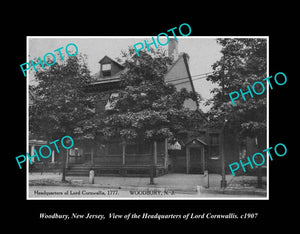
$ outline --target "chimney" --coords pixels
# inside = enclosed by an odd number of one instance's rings
[[[170,38],[168,45],[168,56],[173,56],[174,58],[175,61],[178,57],[178,39],[177,37],[177,42],[174,38]]]

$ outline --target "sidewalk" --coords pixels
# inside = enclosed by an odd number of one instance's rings
[[[70,176],[66,177],[67,182],[61,182],[61,174],[57,173],[43,173],[42,175],[39,173],[29,173],[29,186],[47,186],[51,185],[60,186],[83,186],[88,187],[111,188],[128,189],[157,188],[168,189],[185,193],[197,193],[197,185],[200,193],[213,193],[237,195],[253,195],[266,196],[266,178],[263,176],[263,188],[255,188],[256,184],[257,176],[238,176],[226,175],[227,187],[224,189],[220,187],[221,176],[217,174],[209,174],[209,188],[203,187],[206,185],[205,178],[202,174],[168,174],[155,178],[154,179],[154,185],[149,185],[150,179],[147,177],[128,177],[106,176],[96,176],[94,179],[94,184],[89,184],[89,177],[75,176]]]

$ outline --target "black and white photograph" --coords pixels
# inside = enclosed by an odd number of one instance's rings
[[[26,171],[27,200],[269,200],[269,165],[287,153],[284,142],[269,146],[269,93],[278,86],[285,85],[287,75],[279,70],[274,74],[269,74],[269,36],[187,36],[187,29],[182,27],[183,35],[173,36],[165,34],[160,36],[26,36],[27,59],[20,67],[20,74],[26,79],[27,153],[17,159],[17,167]]]
[[[117,2],[111,8],[103,2],[65,2],[23,6],[19,3],[5,9],[13,19],[3,18],[2,69],[3,74],[2,123],[2,168],[3,222],[11,231],[86,232],[142,232],[161,232],[164,225],[167,231],[206,232],[245,230],[264,232],[281,226],[292,229],[297,217],[297,155],[295,151],[297,131],[297,98],[294,98],[297,78],[297,21],[296,4],[277,3],[267,4],[251,2],[235,3],[214,1],[207,4],[187,2],[150,3],[140,4]]]

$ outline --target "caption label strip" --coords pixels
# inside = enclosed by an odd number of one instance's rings
[[[217,219],[236,219],[234,220],[243,219],[256,219],[259,215],[259,213],[244,213],[240,214],[234,213],[219,214],[215,213],[197,213],[175,214],[165,214],[153,213],[155,214],[145,212],[143,213],[130,213],[124,214],[108,213],[107,215],[103,214],[90,213],[82,214],[77,213],[65,214],[60,214],[56,213],[50,214],[44,213],[40,213],[39,216],[40,219],[50,219],[73,220],[90,220],[92,219],[102,221],[107,219],[110,220],[155,220],[159,221],[168,220],[182,220]]]

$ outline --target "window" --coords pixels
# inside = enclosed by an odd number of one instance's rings
[[[220,158],[219,141],[219,134],[217,133],[211,133],[213,134],[209,134],[209,158],[212,159],[218,159]]]
[[[210,149],[209,158],[215,160],[219,159],[220,157],[219,146],[210,146],[209,149]]]
[[[111,64],[110,63],[108,64],[102,64],[102,72],[103,76],[111,76]]]
[[[112,70],[111,69],[111,64],[102,64],[102,71]]]

